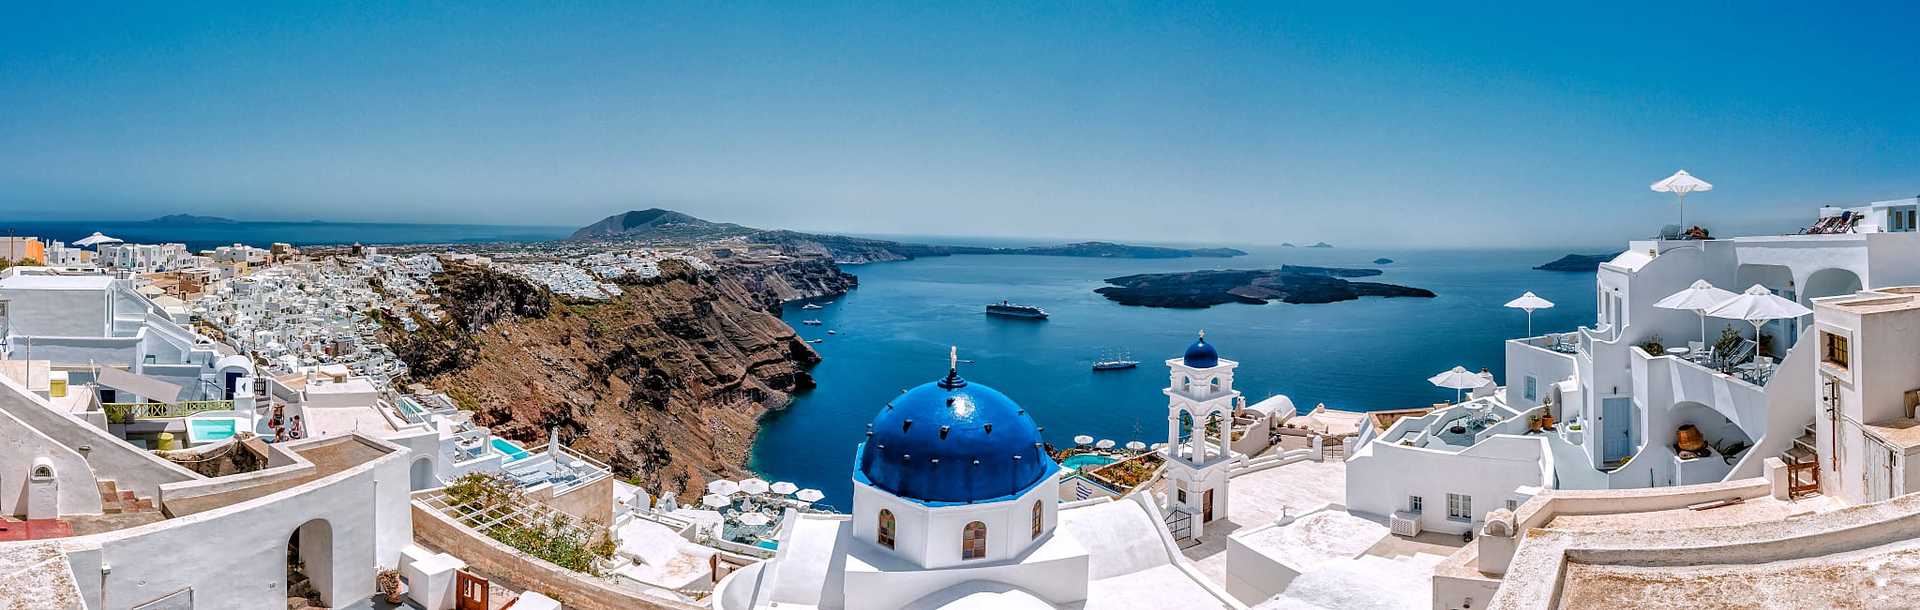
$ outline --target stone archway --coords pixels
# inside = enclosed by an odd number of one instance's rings
[[[1827,268],[1816,271],[1808,276],[1799,295],[1801,304],[1811,307],[1813,299],[1825,297],[1852,294],[1860,290],[1863,284],[1859,276],[1851,270],[1836,268]]]
[[[307,606],[330,607],[339,600],[333,600],[333,533],[330,523],[324,519],[313,519],[299,526],[288,536],[285,590],[289,600],[289,607],[296,606],[298,598],[304,598]]]

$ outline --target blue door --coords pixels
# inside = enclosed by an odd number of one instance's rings
[[[1603,400],[1603,424],[1602,428],[1604,436],[1603,457],[1604,461],[1613,463],[1630,457],[1633,449],[1633,423],[1631,398],[1609,398]]]

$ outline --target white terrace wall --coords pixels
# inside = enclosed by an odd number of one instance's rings
[[[286,607],[287,539],[308,521],[323,520],[331,528],[331,561],[309,569],[331,571],[327,600],[339,605],[373,596],[375,567],[397,567],[401,548],[410,543],[412,527],[408,508],[406,450],[374,439],[357,436],[311,442],[362,442],[388,453],[372,460],[281,492],[215,510],[106,533],[64,539],[62,543],[91,610],[125,610],[190,589],[195,610],[251,610]],[[310,563],[323,554],[305,541],[302,552]]]
[[[200,475],[130,445],[106,431],[73,417],[53,410],[44,400],[8,378],[0,378],[0,408],[26,424],[83,456],[100,479],[116,481],[118,489],[132,491],[143,497],[158,497],[161,484],[202,479]]]
[[[58,515],[98,514],[103,510],[93,471],[79,454],[32,428],[9,413],[0,410],[0,516],[28,516],[29,474],[37,458],[47,458],[52,462],[58,486],[56,509]]]

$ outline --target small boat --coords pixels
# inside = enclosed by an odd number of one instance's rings
[[[814,319],[802,320],[802,324],[812,326],[818,326],[823,324],[822,320]]]
[[[802,304],[801,309],[806,310],[817,310],[824,308],[820,305],[812,303]]]
[[[836,335],[837,331],[830,329],[825,332],[830,335]]]
[[[1101,371],[1131,369],[1137,367],[1140,362],[1130,359],[1125,353],[1120,354],[1113,354],[1103,355],[1092,364],[1092,370],[1097,371]]]
[[[811,344],[817,344],[821,343],[825,340],[817,337],[812,339],[807,339],[807,342]]]
[[[1028,305],[1014,304],[1004,300],[999,303],[986,305],[986,314],[992,316],[1026,319],[1044,320],[1048,318],[1048,313],[1040,307]]]
[[[832,304],[836,301],[832,300],[828,300],[826,301],[822,301],[821,304]]]

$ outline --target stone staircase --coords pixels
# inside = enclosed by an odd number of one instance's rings
[[[1815,443],[1814,425],[1810,423],[1805,427],[1801,436],[1795,439],[1792,445],[1780,456],[1782,460],[1789,464],[1816,462],[1818,458]]]
[[[1814,424],[1808,423],[1801,434],[1779,457],[1790,466],[1818,463],[1817,443]],[[1811,469],[1792,473],[1791,486],[1818,486],[1818,468]]]
[[[97,488],[101,498],[103,513],[108,515],[141,512],[159,512],[151,498],[138,498],[133,491],[119,490],[116,483],[111,480],[97,480]]]

